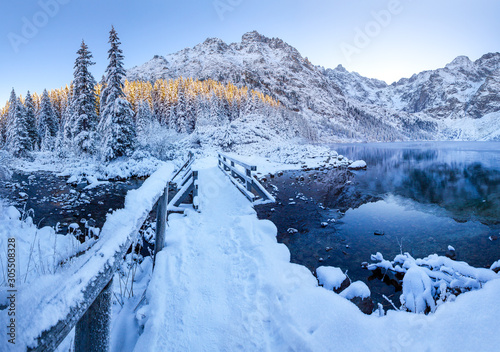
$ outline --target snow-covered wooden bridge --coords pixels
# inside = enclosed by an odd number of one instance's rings
[[[459,296],[460,304],[445,305],[432,316],[417,315],[403,312],[393,312],[383,317],[363,315],[354,304],[334,293],[318,286],[317,280],[305,267],[290,263],[290,253],[284,245],[276,242],[276,228],[272,222],[257,218],[252,202],[267,197],[253,177],[251,165],[240,164],[242,168],[236,170],[237,160],[221,155],[217,161],[199,163],[188,161],[182,171],[175,174],[172,166],[164,166],[149,178],[140,189],[128,193],[124,208],[110,215],[103,228],[101,238],[91,250],[77,259],[69,273],[52,281],[53,291],[48,297],[38,297],[33,293],[22,296],[20,304],[30,304],[34,309],[22,318],[30,320],[29,328],[21,332],[23,340],[32,351],[53,350],[76,324],[75,351],[103,351],[108,349],[110,282],[114,271],[156,202],[160,200],[158,215],[160,224],[170,211],[166,232],[159,226],[157,242],[163,246],[156,249],[154,274],[147,289],[145,312],[147,319],[139,338],[130,343],[124,335],[122,350],[149,351],[369,351],[392,350],[399,351],[484,350],[500,341],[497,333],[494,338],[483,326],[491,326],[493,331],[497,330],[500,311],[495,292],[500,292],[500,280],[494,280],[476,294]],[[177,180],[179,193],[168,202],[169,196],[164,194],[172,180]],[[194,199],[194,207],[181,204],[189,189]],[[467,330],[467,336],[455,332]]]
[[[30,316],[24,318],[34,319],[41,316],[45,319],[38,319],[31,329],[22,332],[28,350],[33,351],[54,350],[75,326],[75,351],[103,351],[109,349],[109,335],[112,279],[124,256],[137,240],[138,233],[154,205],[157,204],[156,237],[154,255],[154,264],[159,253],[164,248],[167,222],[170,214],[184,214],[191,206],[184,205],[187,199],[192,199],[192,209],[196,211],[199,207],[199,188],[198,171],[193,169],[194,157],[191,152],[184,165],[174,172],[172,166],[164,166],[148,179],[141,188],[132,192],[127,196],[124,208],[109,216],[103,228],[99,242],[72,266],[72,272],[47,297],[21,296],[24,300],[36,300],[36,304]],[[257,200],[267,202],[275,200],[251,174],[257,168],[220,153],[218,159],[219,168],[247,199],[253,202]],[[219,178],[213,178],[213,171],[208,178],[203,173],[207,191],[203,194],[212,199],[216,190],[228,187],[228,181],[220,178],[225,176],[219,171]],[[225,213],[224,209],[214,208],[210,205],[203,205],[210,219],[216,219]],[[187,217],[187,224],[192,219]],[[161,272],[165,268],[157,268]]]

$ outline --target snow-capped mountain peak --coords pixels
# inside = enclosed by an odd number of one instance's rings
[[[490,53],[473,62],[467,56],[459,56],[444,67],[419,73],[389,85],[384,81],[364,77],[339,65],[334,69],[326,69],[313,65],[294,48],[279,38],[269,38],[255,31],[243,34],[241,42],[228,44],[217,38],[210,38],[195,46],[164,57],[158,56],[141,66],[127,70],[127,80],[155,80],[161,78],[191,77],[195,79],[210,79],[258,90],[280,101],[285,107],[306,117],[320,132],[320,136],[330,139],[367,139],[456,138],[463,133],[449,133],[455,127],[443,126],[443,122],[466,118],[477,119],[500,110],[500,100],[498,92],[500,88],[500,53]]]

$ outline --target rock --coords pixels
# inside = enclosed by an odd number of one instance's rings
[[[288,228],[287,231],[289,234],[293,234],[298,233],[298,230],[294,228]]]
[[[374,231],[374,235],[379,236],[383,236],[386,234],[382,231]]]
[[[362,169],[366,169],[367,167],[367,165],[365,161],[363,160],[358,160],[356,161],[355,161],[348,166],[349,169],[357,170]]]
[[[326,227],[328,226],[328,222],[321,222],[321,227],[325,228]]]
[[[445,253],[446,257],[451,258],[449,259],[455,260],[457,256],[457,254],[453,247],[449,246],[447,252]],[[452,250],[450,250],[450,247],[454,249]]]
[[[364,314],[371,314],[373,311],[375,306],[370,297],[361,299],[360,297],[355,297],[349,300],[354,303]]]
[[[346,289],[350,284],[351,283],[349,278],[347,277],[346,277],[339,287],[335,289],[335,287],[333,290],[334,292],[339,293]]]
[[[496,235],[491,235],[490,237],[489,235],[489,239],[490,241],[494,241],[498,240],[498,236]]]

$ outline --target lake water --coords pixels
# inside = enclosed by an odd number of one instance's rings
[[[273,191],[278,200],[278,204],[258,207],[259,216],[273,221],[278,226],[278,240],[290,248],[292,261],[306,266],[313,271],[321,265],[335,266],[347,271],[352,280],[361,280],[367,283],[372,291],[372,298],[388,307],[381,294],[389,295],[395,303],[399,303],[399,286],[395,277],[387,276],[384,283],[369,271],[361,268],[361,262],[370,262],[370,255],[380,251],[386,259],[392,260],[401,250],[415,257],[424,257],[433,253],[445,255],[449,244],[456,249],[456,260],[461,260],[478,267],[487,267],[500,258],[500,197],[500,143],[436,142],[430,143],[403,143],[347,144],[331,145],[333,149],[352,160],[364,159],[369,167],[365,171],[331,170],[300,172],[286,172],[280,177],[276,176],[265,183],[267,188]],[[298,233],[289,233],[288,228],[298,229]]]

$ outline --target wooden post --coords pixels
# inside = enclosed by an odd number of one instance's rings
[[[235,165],[234,161],[231,161],[231,173],[232,177],[236,177],[236,173],[234,171]]]
[[[165,189],[163,194],[158,201],[157,207],[156,230],[155,242],[153,264],[153,269],[156,262],[156,257],[158,252],[162,250],[164,245],[166,225],[167,218],[168,196],[168,185]]]
[[[252,178],[251,171],[250,169],[246,169],[246,177],[247,175],[246,186],[247,190],[251,192],[252,190]]]
[[[110,330],[111,310],[112,278],[100,293],[76,325],[75,329],[74,352],[104,352],[109,350],[109,340]]]

